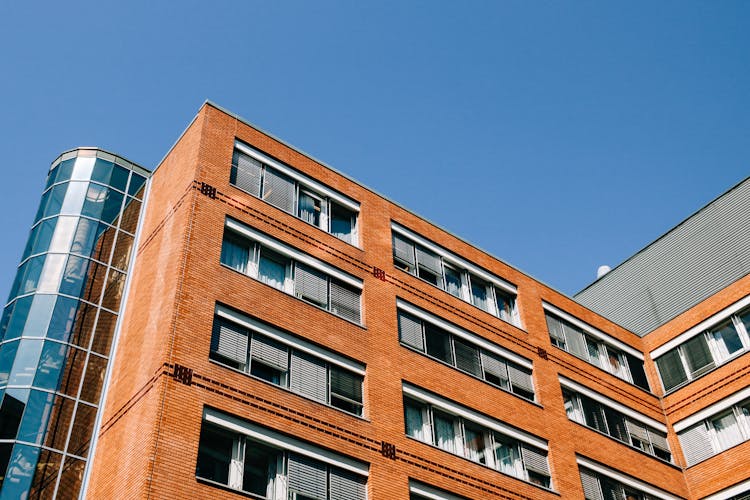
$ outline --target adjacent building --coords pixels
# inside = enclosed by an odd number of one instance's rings
[[[259,498],[272,500],[483,499],[738,499],[750,496],[750,357],[750,266],[745,256],[748,217],[724,215],[745,209],[750,180],[743,182],[572,299],[480,250],[212,103],[207,102],[153,173],[114,154],[87,148],[65,153],[52,164],[46,188],[0,326],[0,498]]]

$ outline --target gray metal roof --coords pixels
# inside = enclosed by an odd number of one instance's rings
[[[575,295],[574,299],[583,305],[642,336],[719,291],[750,272],[750,178],[747,178],[698,211],[683,222]]]

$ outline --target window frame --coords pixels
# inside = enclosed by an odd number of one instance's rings
[[[517,297],[518,291],[516,286],[437,245],[402,226],[392,220],[391,225],[392,260],[395,267],[461,300],[522,330],[521,319]],[[438,261],[439,273],[434,281],[426,279],[420,275],[420,252],[433,254]],[[482,304],[477,305],[473,289],[472,280],[482,281],[485,286],[486,295]],[[460,276],[460,288],[457,293],[453,293],[448,285],[446,268]],[[512,305],[510,312],[498,309],[499,303],[498,294]],[[407,249],[397,244],[396,239],[410,246],[409,261],[398,255]]]
[[[534,380],[533,362],[521,357],[476,335],[431,314],[397,297],[397,310],[399,343],[404,347],[450,367],[462,373],[522,399],[533,404],[538,404],[536,400],[537,390]],[[428,326],[446,335],[451,358],[451,362],[446,361],[427,352],[427,330]],[[459,367],[456,354],[456,341],[469,345],[477,350],[478,375]],[[402,339],[402,324],[400,317],[405,314],[411,321],[418,320],[422,337],[422,349],[408,344]],[[505,365],[506,386],[488,379],[485,357],[496,358]],[[526,396],[529,392],[517,384],[510,372],[509,365],[514,365],[515,370],[520,370],[530,378],[532,389],[530,398]]]
[[[313,306],[359,326],[364,327],[364,316],[362,295],[364,284],[362,280],[286,245],[227,216],[225,223],[220,254],[220,265],[244,275]],[[325,276],[327,283],[327,307],[323,306],[297,295],[297,271],[298,266],[306,266]],[[278,255],[289,260],[285,270],[284,283],[280,288],[264,281],[260,278],[260,260],[265,252]],[[248,246],[248,260],[244,265],[244,270],[224,262],[226,240],[237,247],[244,240]],[[332,290],[335,285],[337,289],[345,290],[357,296],[357,308],[346,315],[347,308],[335,307]]]
[[[296,218],[329,234],[340,240],[359,248],[359,223],[360,203],[329,187],[324,185],[245,143],[237,139],[234,143],[230,177],[230,185],[288,213]],[[267,201],[263,194],[267,168],[288,177],[293,183],[293,198],[290,202],[293,209],[293,213]],[[235,175],[233,170],[238,169],[238,163],[234,160],[237,153],[246,155],[260,164],[259,168],[258,193],[253,193],[244,189],[232,180]],[[351,230],[347,238],[338,236],[333,232],[332,223],[334,206],[339,210],[349,212],[351,219]],[[321,205],[321,212],[317,223],[308,220],[302,216],[300,202],[303,193],[319,201]]]
[[[212,345],[217,320],[228,322],[247,332],[247,350],[244,365],[237,367],[224,361],[224,356],[209,348],[209,360],[214,363],[310,400],[361,419],[366,419],[365,406],[365,387],[366,365],[349,359],[337,353],[310,343],[292,334],[274,327],[223,305],[216,303],[212,329]],[[295,352],[302,356],[307,356],[325,364],[326,374],[326,400],[322,401],[291,388],[292,362]],[[252,339],[257,336],[283,346],[287,351],[287,369],[281,375],[278,383],[251,372],[255,363],[277,369],[262,361],[253,357]],[[361,377],[360,393],[363,400],[358,402],[354,400],[348,401],[359,408],[360,413],[353,412],[332,403],[333,394],[331,382],[331,370],[339,370],[351,376]]]

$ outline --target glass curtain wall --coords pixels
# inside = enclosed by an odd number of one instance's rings
[[[133,248],[148,172],[119,157],[94,149],[79,149],[64,154],[52,164],[39,208],[0,323],[0,500],[23,498],[75,498],[79,495],[105,378],[126,278],[133,253]]]

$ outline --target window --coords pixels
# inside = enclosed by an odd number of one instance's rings
[[[244,144],[236,142],[233,154],[230,183],[248,193],[260,198],[270,204],[297,217],[306,222],[321,229],[350,244],[357,245],[357,218],[360,204],[324,186],[287,166]]]
[[[682,446],[687,465],[691,466],[750,439],[750,399],[746,399],[736,404],[727,406],[724,401],[718,404],[717,412],[694,423],[690,422],[690,418],[686,419],[689,423],[685,425],[676,424],[675,429]],[[729,400],[730,404],[737,397],[733,397]],[[739,395],[743,396],[748,391],[744,391]]]
[[[487,423],[486,417],[478,416],[476,421],[466,417],[472,411],[436,397],[412,386],[404,384],[404,393],[405,432],[408,436],[437,447],[449,453],[463,457],[511,476],[550,489],[551,485],[550,473],[547,457],[546,445],[535,437],[518,439],[521,432],[497,422]]]
[[[459,496],[431,486],[409,479],[409,489],[410,493],[409,500],[467,500],[465,497]]]
[[[475,377],[528,400],[534,401],[534,389],[532,379],[531,361],[523,360],[523,365],[510,359],[509,356],[517,357],[479,337],[464,331],[455,326],[436,318],[421,310],[405,302],[399,301],[398,322],[400,343]]]
[[[201,430],[196,468],[196,476],[202,480],[244,492],[252,498],[275,500],[297,499],[334,500],[366,500],[366,465],[298,441],[269,430],[206,408]]]
[[[258,280],[265,284],[289,294],[355,323],[361,323],[360,301],[362,282],[328,265],[290,248],[235,221],[228,219],[224,234],[220,258],[222,264]]]
[[[521,325],[515,298],[515,287],[425,240],[398,225],[392,224],[393,259],[395,266],[489,313],[517,326]]]
[[[212,360],[319,402],[358,416],[363,415],[363,396],[364,366],[310,344],[287,333],[218,305],[214,322],[209,356]]]
[[[566,412],[569,419],[608,435],[622,442],[662,460],[671,462],[671,454],[667,442],[665,429],[658,429],[626,414],[613,407],[616,403],[612,402],[611,406],[596,400],[574,389],[575,385],[569,381],[564,381],[562,390]]]
[[[750,341],[748,334],[748,326],[750,326],[750,309],[746,309],[736,314],[732,315],[726,320],[703,331],[663,353],[657,350],[655,356],[655,360],[664,390],[668,392],[684,385],[710,371],[740,354],[747,351]]]
[[[677,500],[677,497],[640,481],[636,479],[600,465],[579,456],[578,460],[580,478],[586,500]]]
[[[647,378],[645,374],[643,359],[636,356],[632,353],[619,349],[611,344],[593,336],[591,332],[596,330],[588,325],[586,329],[572,322],[583,323],[576,319],[567,320],[562,317],[565,313],[544,303],[545,311],[545,317],[552,344],[626,381],[634,384],[648,391],[649,387]],[[600,333],[600,337],[606,334]]]

